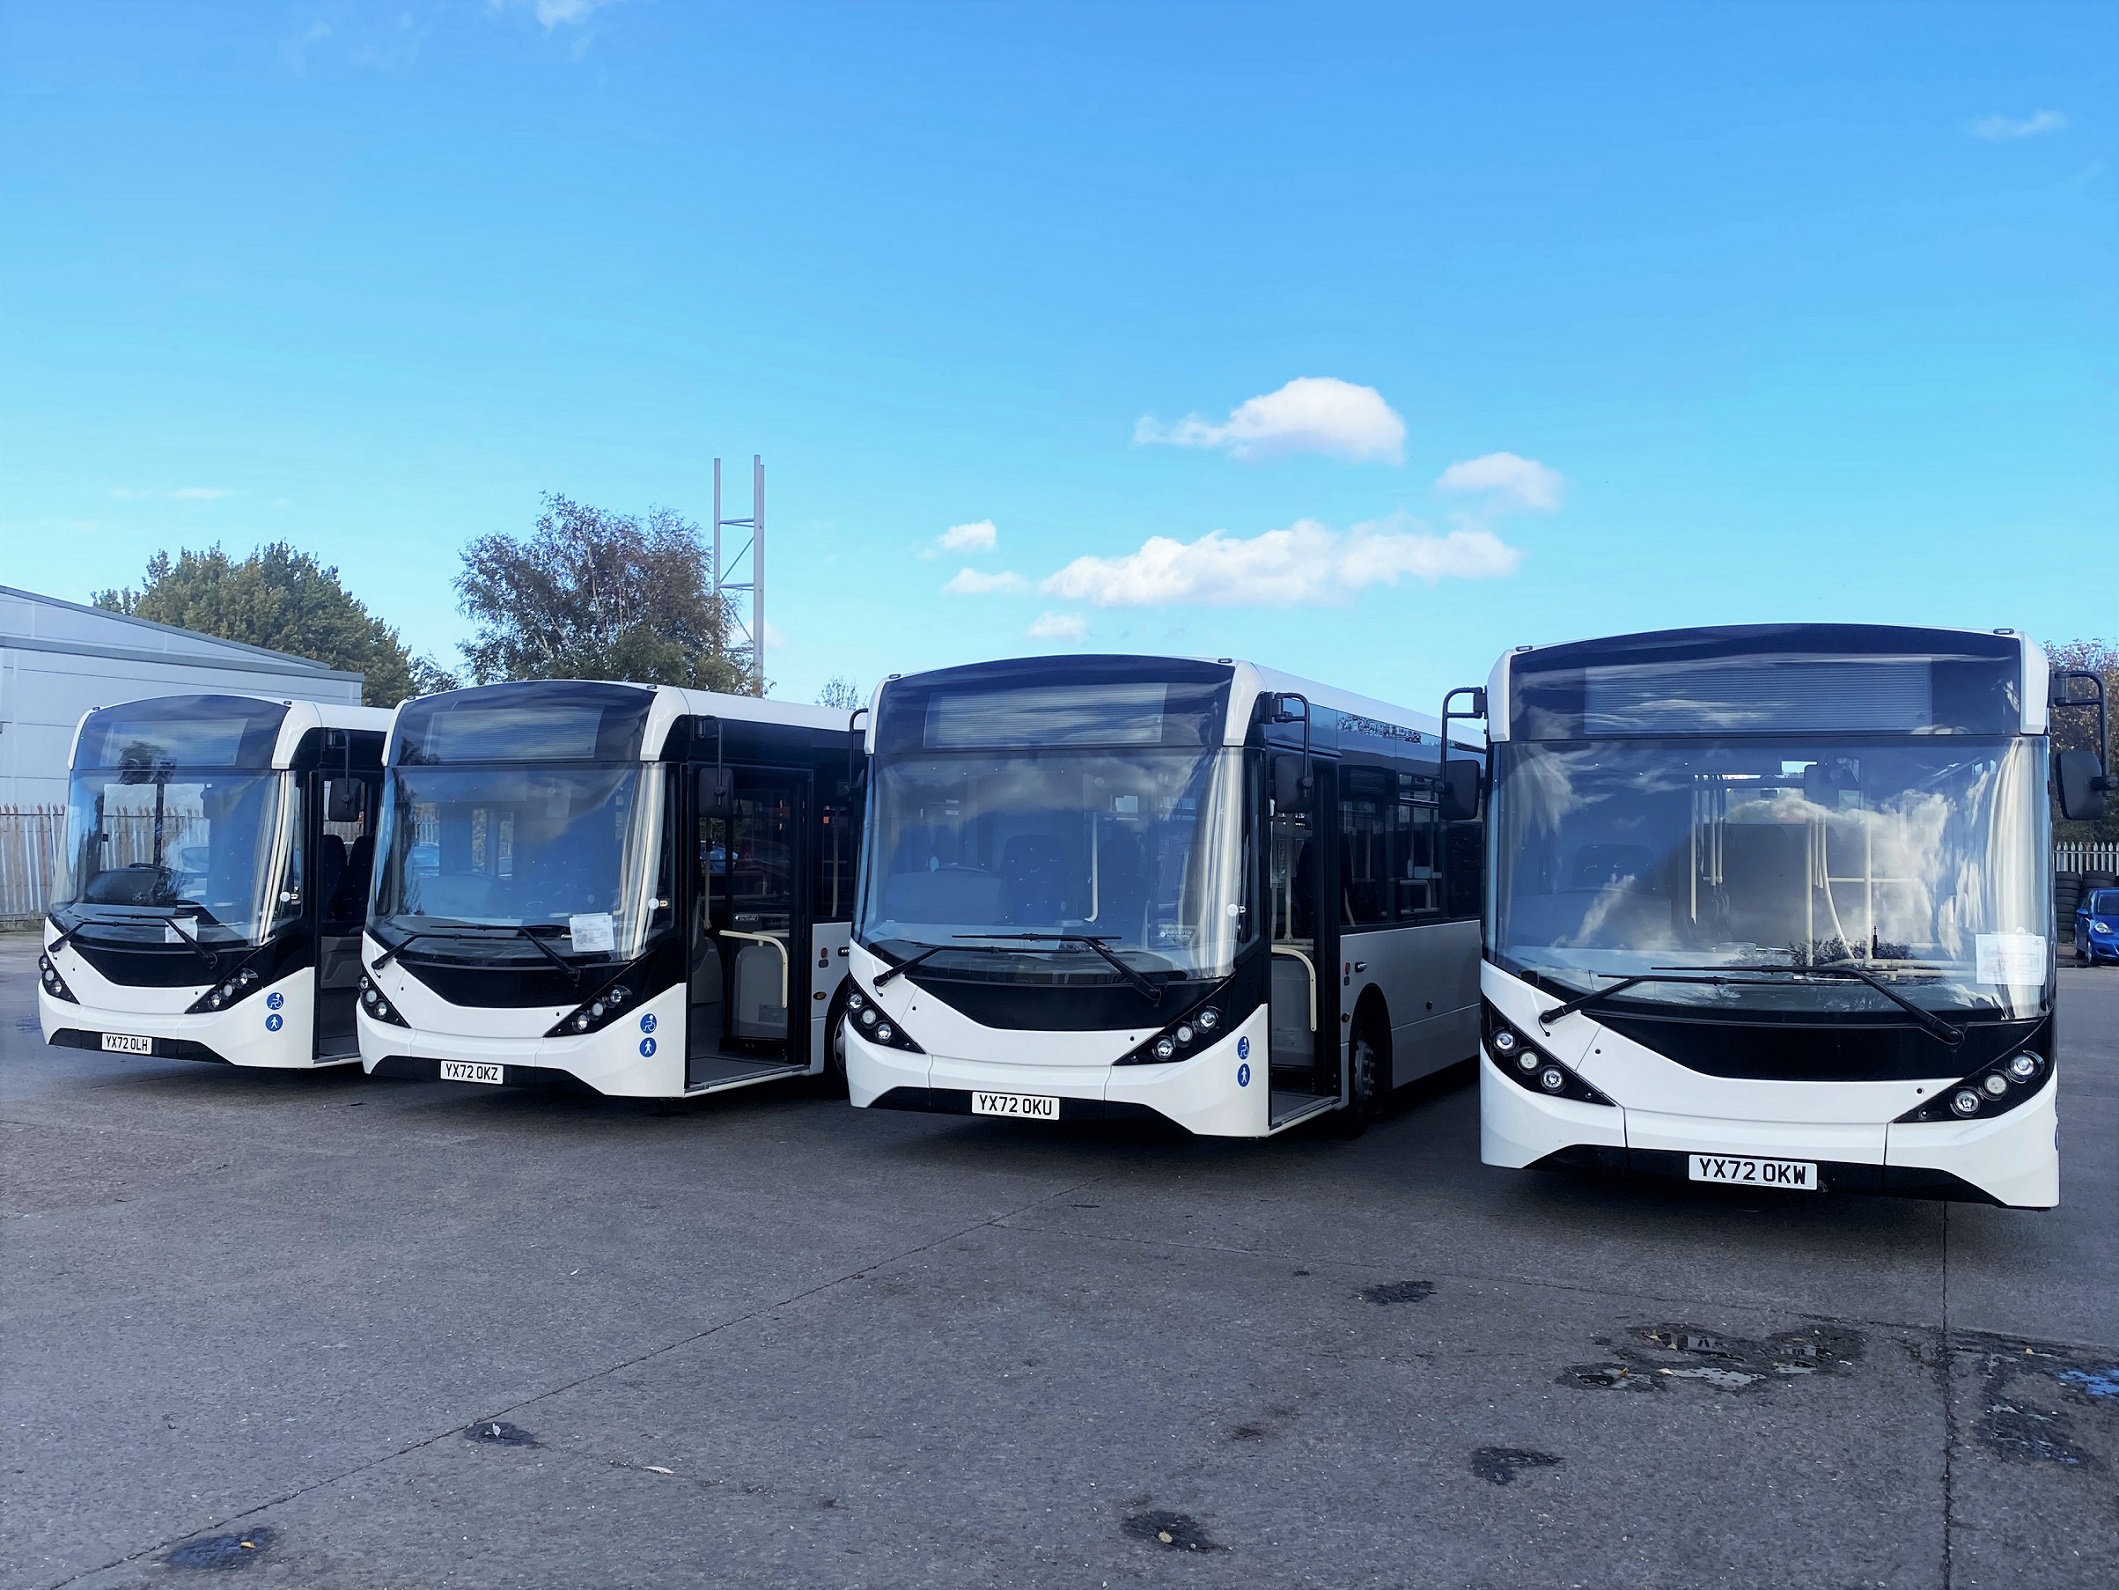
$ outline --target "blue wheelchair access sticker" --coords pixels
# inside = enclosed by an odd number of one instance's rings
[[[278,1032],[284,1026],[284,1017],[277,1013],[271,1013],[265,1019],[265,1028],[270,1032]]]
[[[1238,1067],[1237,1078],[1240,1087],[1247,1087],[1251,1076],[1250,1066],[1243,1064]]]
[[[1250,1051],[1250,1042],[1247,1036],[1239,1038],[1237,1050],[1240,1059],[1247,1059]]]
[[[658,1025],[658,1017],[650,1012],[641,1016],[639,1022],[640,1030],[644,1033],[653,1033]]]
[[[652,1037],[643,1037],[639,1044],[639,1054],[644,1057],[651,1057],[656,1053],[657,1047],[656,1040]]]
[[[267,995],[266,1002],[269,1009],[277,1011],[283,1008],[285,1001],[284,995],[279,992],[274,992]]]

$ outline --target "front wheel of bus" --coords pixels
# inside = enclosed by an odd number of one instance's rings
[[[1333,1135],[1351,1138],[1361,1135],[1369,1124],[1380,1117],[1389,1092],[1385,1069],[1387,1061],[1369,1023],[1365,1022],[1356,1028],[1350,1040],[1348,1063],[1349,1077],[1349,1096],[1343,1107],[1326,1118]]]
[[[848,1087],[844,1043],[844,1029],[847,996],[852,986],[851,979],[842,981],[828,1008],[824,1037],[824,1064],[809,1078],[814,1091],[821,1097],[841,1099],[848,1097]]]

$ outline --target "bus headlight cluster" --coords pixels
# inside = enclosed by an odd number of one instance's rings
[[[55,999],[67,1002],[78,1003],[49,955],[40,953],[39,962],[40,979],[45,992]]]
[[[1614,1101],[1582,1079],[1573,1070],[1539,1048],[1535,1043],[1488,1005],[1484,1007],[1486,1049],[1497,1070],[1526,1090],[1557,1098],[1614,1107]]]
[[[409,1023],[402,1017],[369,976],[363,975],[359,982],[360,1004],[362,1010],[372,1018],[381,1022],[402,1027],[409,1027]]]
[[[239,1001],[261,983],[260,975],[253,969],[245,967],[224,981],[216,985],[189,1007],[187,1013],[202,1013],[221,1010]]]
[[[580,1035],[602,1028],[625,1012],[634,999],[634,991],[624,984],[613,984],[566,1015],[547,1033],[548,1038]]]
[[[924,1049],[903,1031],[902,1024],[881,1008],[873,996],[857,989],[848,995],[846,1023],[867,1042],[912,1053],[926,1053]]]
[[[2050,1062],[2040,1052],[2026,1049],[1981,1069],[1897,1119],[1903,1123],[1949,1120],[1969,1120],[2006,1113],[2033,1096],[2051,1072]]]
[[[1223,1033],[1223,1018],[1217,1004],[1203,1004],[1193,1009],[1114,1063],[1120,1065],[1161,1064],[1189,1058],[1199,1052]]]

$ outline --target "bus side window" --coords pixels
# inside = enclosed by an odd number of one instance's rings
[[[1449,824],[1446,829],[1448,849],[1446,875],[1448,896],[1447,915],[1454,919],[1476,919],[1480,916],[1483,864],[1483,825],[1476,820]]]
[[[1345,793],[1340,804],[1342,925],[1349,929],[1384,925],[1391,920],[1389,827],[1393,804],[1386,794],[1388,776],[1369,769],[1346,769],[1342,776]]]

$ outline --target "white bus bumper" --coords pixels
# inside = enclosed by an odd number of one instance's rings
[[[157,1057],[218,1061],[246,1067],[308,1070],[352,1061],[350,1055],[319,1062],[314,1055],[313,968],[301,968],[275,983],[259,986],[223,1010],[192,1013],[187,1010],[214,986],[211,981],[184,987],[138,987],[110,983],[79,957],[63,949],[54,960],[75,1001],[55,999],[39,983],[38,1004],[41,1030],[48,1043],[101,1051],[105,1034],[150,1039]]]

